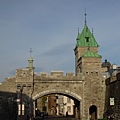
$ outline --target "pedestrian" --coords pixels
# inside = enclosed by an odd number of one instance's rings
[[[66,117],[68,117],[68,111],[66,111]]]
[[[29,120],[29,115],[27,113],[27,120]]]
[[[48,113],[47,111],[46,116],[48,119]]]
[[[114,120],[114,118],[113,114],[110,114],[108,118],[108,120]]]

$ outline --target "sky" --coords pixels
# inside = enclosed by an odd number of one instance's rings
[[[120,25],[120,0],[0,0],[0,82],[4,82],[4,78],[15,76],[16,69],[21,68],[26,68],[28,65],[28,59],[30,56],[30,47],[33,51],[32,56],[34,60],[35,72],[39,75],[40,72],[47,72],[49,75],[52,70],[57,70],[64,71],[65,75],[68,72],[75,72],[75,60],[74,49],[76,44],[76,40],[78,33],[78,27],[80,34],[84,26],[85,20],[84,14],[86,9],[87,16],[86,17],[88,26],[91,31],[93,30],[94,36],[99,45],[100,45],[99,50],[99,54],[102,55],[102,62],[106,59],[113,64],[120,65],[120,57],[119,53],[120,43],[120,29],[119,31]]]

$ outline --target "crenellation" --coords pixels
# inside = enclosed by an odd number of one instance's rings
[[[40,76],[44,78],[48,76],[48,73],[46,72],[40,72]]]
[[[50,75],[46,74],[48,73],[40,73],[40,76],[36,76],[38,75],[34,76],[34,80],[37,81],[60,81],[58,80],[63,81],[72,81],[70,80],[74,81],[79,80],[77,81],[81,81],[83,80],[78,77],[79,76],[74,76],[74,73],[66,73],[66,76],[63,76],[63,71],[61,76],[61,71],[59,75],[58,72],[53,72],[55,73],[51,72],[54,74]]]
[[[74,73],[66,73],[66,76],[69,77],[73,77],[74,75]]]
[[[61,77],[65,74],[64,73],[63,71],[51,71],[51,72],[50,76]]]

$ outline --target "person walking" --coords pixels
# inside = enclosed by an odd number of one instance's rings
[[[108,116],[108,120],[114,120],[114,118],[113,114],[110,114],[109,118]]]

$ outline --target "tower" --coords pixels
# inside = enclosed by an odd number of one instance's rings
[[[78,35],[76,40],[77,42],[74,50],[75,56],[75,72],[77,76],[81,71],[80,70],[82,69],[78,61],[83,54],[84,57],[85,52],[87,55],[86,51],[87,52],[89,48],[90,51],[88,53],[89,54],[91,53],[95,55],[98,53],[98,48],[99,46],[94,37],[93,33],[91,33],[87,25],[86,16],[87,15],[85,12],[85,22],[84,27],[81,34],[80,34],[78,30]],[[92,55],[91,57],[93,57]]]
[[[86,19],[86,15],[87,15],[85,12],[85,22],[84,27],[80,35],[79,30],[78,33],[76,44],[74,51],[75,55],[75,70],[76,76],[80,77],[84,81],[83,98],[84,103],[83,104],[85,105],[83,111],[84,115],[86,115],[82,117],[89,116],[90,116],[91,119],[96,119],[99,117],[103,118],[102,117],[104,106],[104,100],[103,102],[104,97],[102,93],[103,91],[101,90],[102,84],[102,79],[101,64],[101,60],[102,56],[98,54],[98,50],[99,46],[97,42],[94,37],[93,32],[91,33],[87,25]]]

